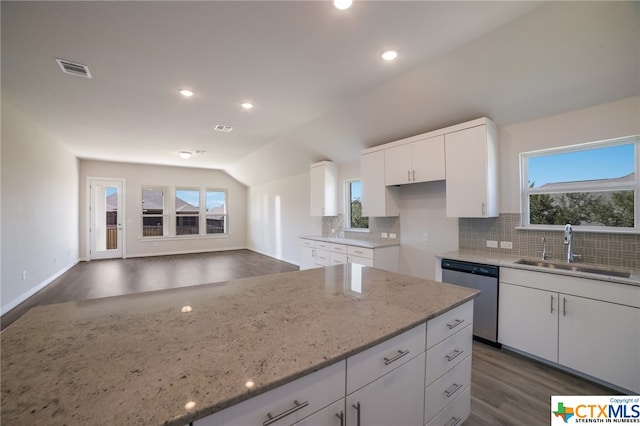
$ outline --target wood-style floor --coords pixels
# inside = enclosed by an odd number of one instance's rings
[[[80,263],[42,290],[1,318],[2,330],[33,306],[202,284],[281,272],[297,271],[299,267],[247,250],[232,251],[198,254],[95,261]],[[550,395],[580,395],[615,394],[615,391],[511,352],[494,348],[474,341],[472,362],[471,415],[462,426],[515,425],[548,425],[550,421]]]

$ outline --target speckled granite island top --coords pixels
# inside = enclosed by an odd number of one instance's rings
[[[1,333],[1,421],[7,425],[183,425],[343,359],[413,327],[474,297],[476,291],[357,265],[348,264],[297,272],[277,274],[228,282],[101,299],[65,303],[34,308]],[[244,386],[249,380],[256,383],[250,390]]]

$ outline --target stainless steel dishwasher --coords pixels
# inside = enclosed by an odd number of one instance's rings
[[[442,259],[441,262],[443,282],[475,289],[481,292],[474,300],[473,333],[475,339],[498,347],[502,345],[498,344],[498,283],[499,267],[447,259]]]

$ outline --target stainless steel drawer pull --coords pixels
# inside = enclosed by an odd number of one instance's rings
[[[563,297],[563,316],[566,316],[566,310],[567,312],[566,307],[567,301],[565,297]]]
[[[310,402],[306,401],[300,404],[296,399],[294,401],[295,406],[287,410],[282,413],[275,416],[271,415],[271,413],[267,413],[268,420],[264,421],[262,426],[267,426],[274,423],[291,414],[299,410],[308,406]]]
[[[359,401],[352,405],[352,406],[356,411],[356,416],[357,414],[356,421],[356,426],[360,426],[361,424],[361,405]]]
[[[455,394],[461,387],[462,389],[462,384],[458,384],[454,383],[449,388],[444,391],[447,397],[448,398]]]
[[[456,426],[462,419],[461,417],[453,417],[443,426]]]
[[[363,251],[355,250],[353,251],[358,254],[363,254],[364,252]]]
[[[465,351],[461,350],[456,349],[450,353],[446,355],[447,360],[450,361],[451,361],[456,358],[464,352]]]
[[[452,322],[447,324],[448,329],[452,329],[465,322],[465,320],[463,319],[456,319]]]
[[[410,353],[410,351],[408,350],[404,351],[400,350],[399,349],[397,355],[396,355],[393,357],[392,358],[384,357],[385,365],[388,365],[392,363]]]
[[[411,171],[409,170],[407,171],[408,175],[407,179],[410,183],[411,179]]]
[[[344,411],[340,411],[339,413],[336,413],[336,418],[337,416],[340,420],[340,426],[344,426]]]
[[[551,302],[550,313],[553,313],[554,311],[554,305],[553,307],[554,298],[552,294],[551,297]]]

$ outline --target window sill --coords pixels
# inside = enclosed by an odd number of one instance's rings
[[[346,232],[365,233],[369,233],[370,231],[370,229],[360,228],[344,228],[340,231]]]
[[[622,229],[604,228],[606,229],[590,228],[585,228],[577,226],[572,226],[573,233],[595,233],[618,234],[640,235],[640,229],[632,229],[626,228]],[[548,226],[540,225],[542,226],[516,226],[514,229],[524,231],[551,231],[564,232],[564,225]]]
[[[173,236],[146,237],[141,237],[138,239],[142,242],[147,242],[170,241],[190,240],[207,239],[211,239],[228,238],[230,234],[210,234],[206,235],[195,235]]]

